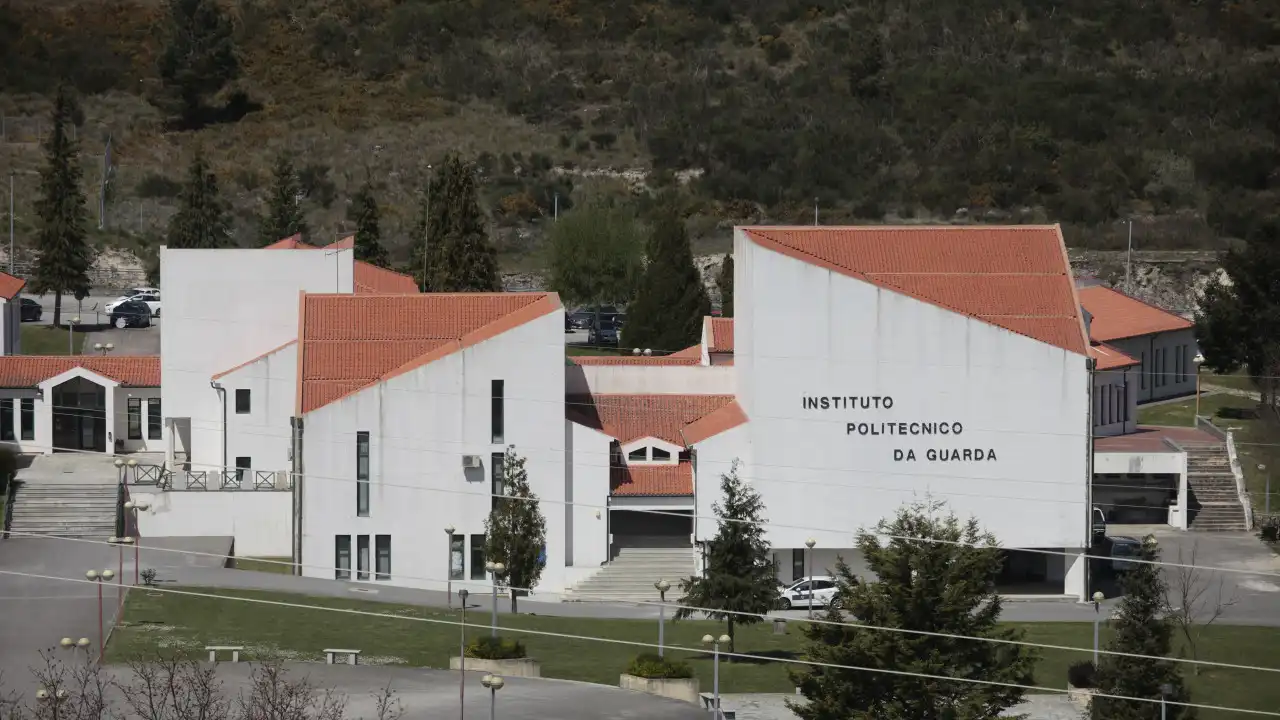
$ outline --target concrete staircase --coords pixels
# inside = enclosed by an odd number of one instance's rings
[[[1188,482],[1190,497],[1191,520],[1188,529],[1198,531],[1243,531],[1247,529],[1244,508],[1240,500],[1227,449],[1224,444],[1187,447],[1188,467]]]
[[[606,601],[657,602],[660,598],[654,584],[660,579],[666,579],[672,586],[666,595],[668,602],[676,602],[683,595],[679,583],[694,574],[696,563],[693,547],[624,547],[619,550],[617,557],[598,572],[567,591],[563,600],[587,602]]]
[[[111,484],[21,483],[17,489],[12,511],[11,538],[29,537],[17,533],[31,533],[69,537],[107,538],[116,535],[116,519],[117,485]]]

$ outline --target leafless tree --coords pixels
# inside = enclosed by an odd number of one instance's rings
[[[1183,636],[1192,659],[1198,659],[1197,642],[1200,628],[1207,627],[1221,617],[1227,607],[1235,604],[1239,600],[1233,591],[1228,597],[1224,593],[1224,579],[1220,574],[1215,578],[1201,568],[1195,567],[1198,545],[1196,540],[1190,549],[1189,558],[1185,559],[1183,550],[1179,547],[1175,576],[1166,589],[1166,616]],[[1193,674],[1199,674],[1199,664],[1193,666]]]
[[[375,701],[375,720],[401,720],[405,712],[402,704],[391,688],[390,681],[386,686],[373,694]]]
[[[24,708],[15,704],[15,717],[28,717],[34,720],[103,720],[112,717],[107,691],[111,681],[102,673],[100,666],[92,661],[86,653],[77,653],[77,661],[65,663],[56,658],[51,652],[41,652],[42,664],[31,670],[39,686],[33,704]]]
[[[317,687],[306,677],[295,679],[279,663],[269,662],[257,666],[252,670],[249,692],[240,694],[238,720],[345,720],[346,701],[344,697],[329,690]]]
[[[154,660],[146,662],[130,662],[131,678],[116,683],[126,707],[140,720],[230,720],[232,704],[224,693],[214,665],[203,665],[196,661],[158,655]]]

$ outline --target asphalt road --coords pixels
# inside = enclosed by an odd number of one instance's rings
[[[97,343],[113,345],[111,355],[159,355],[161,347],[161,318],[153,319],[153,326],[146,328],[132,328],[122,329],[110,328],[86,334],[82,353],[87,354],[98,352],[93,348]]]

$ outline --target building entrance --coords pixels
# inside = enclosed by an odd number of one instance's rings
[[[53,388],[52,435],[54,451],[86,451],[105,452],[107,448],[107,426],[105,388],[84,378],[73,378]]]

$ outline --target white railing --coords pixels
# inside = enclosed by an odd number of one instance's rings
[[[1225,431],[1225,442],[1233,475],[1235,480],[1238,496],[1243,508],[1245,531],[1253,531],[1253,516],[1251,503],[1241,465],[1236,451],[1232,432]]]

